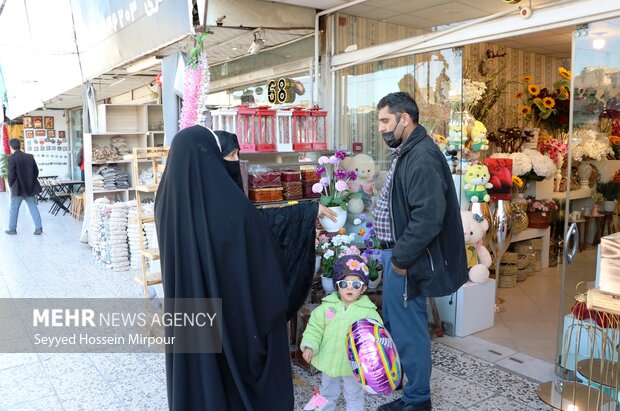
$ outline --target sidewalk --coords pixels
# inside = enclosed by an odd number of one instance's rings
[[[157,354],[0,354],[0,410],[167,410],[164,356]],[[42,236],[34,236],[32,220],[25,204],[21,209],[16,236],[7,236],[9,193],[0,194],[0,298],[96,298],[142,298],[142,289],[133,279],[135,272],[115,272],[95,264],[89,247],[78,242],[82,223],[68,216],[53,216],[48,213],[50,202],[39,204],[44,232]],[[444,337],[433,341],[433,360],[432,391],[434,410],[548,410],[536,395],[537,381],[546,381],[553,378],[553,366],[474,337],[460,338]],[[295,378],[296,410],[301,410],[312,394],[312,388],[319,385],[319,379],[294,366]],[[388,397],[367,397],[367,410],[397,397],[399,393]],[[7,338],[7,330],[0,330],[0,338]]]

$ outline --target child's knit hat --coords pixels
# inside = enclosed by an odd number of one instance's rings
[[[368,274],[369,270],[364,260],[360,256],[354,255],[340,256],[334,263],[332,280],[334,284],[347,276],[352,275],[359,277],[362,282],[368,287],[369,279]]]

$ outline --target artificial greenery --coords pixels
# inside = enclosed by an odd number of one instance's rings
[[[620,194],[620,182],[608,181],[610,182],[598,183],[597,186],[597,191],[603,196],[606,201],[613,201],[617,199]]]
[[[0,178],[8,178],[8,155],[4,154],[0,154]]]

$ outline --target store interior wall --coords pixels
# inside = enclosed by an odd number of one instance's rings
[[[28,127],[25,123],[24,131],[25,135],[31,131],[35,135],[32,137],[25,137],[23,145],[24,151],[33,155],[39,167],[39,176],[44,177],[55,176],[61,179],[71,179],[71,158],[72,154],[68,128],[68,118],[65,110],[46,110],[35,110],[24,116],[29,118],[40,117],[52,117],[54,120],[53,129]],[[64,138],[58,139],[60,132],[64,133]],[[37,136],[37,132],[41,134]]]
[[[496,130],[501,127],[525,126],[526,124],[518,110],[520,105],[520,100],[515,98],[517,92],[523,91],[523,84],[520,79],[526,75],[532,76],[534,82],[542,88],[553,84],[561,78],[558,72],[559,67],[570,68],[570,58],[563,59],[532,52],[528,52],[508,47],[504,47],[497,43],[490,43],[484,42],[465,46],[463,50],[463,78],[485,82],[488,88],[503,90],[502,94],[498,96],[497,102],[484,118],[474,115],[475,118],[483,122],[489,130]],[[481,105],[488,105],[489,99],[487,99]]]

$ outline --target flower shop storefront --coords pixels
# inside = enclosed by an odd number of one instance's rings
[[[543,24],[531,35],[534,46],[519,50],[516,37],[506,41],[499,40],[407,54],[400,49],[382,57],[360,58],[360,64],[349,63],[346,57],[334,58],[335,112],[334,128],[339,136],[339,147],[361,146],[378,164],[375,192],[379,190],[389,164],[389,154],[378,131],[376,104],[384,94],[394,91],[406,91],[414,96],[420,108],[420,122],[435,140],[451,167],[463,210],[469,209],[484,216],[490,223],[484,242],[499,262],[490,267],[491,274],[498,268],[498,296],[506,302],[490,306],[493,328],[475,335],[574,371],[574,366],[566,362],[568,350],[575,348],[564,342],[566,322],[575,319],[571,312],[578,282],[595,282],[597,270],[597,248],[600,238],[618,229],[617,186],[614,182],[620,180],[620,163],[617,159],[620,151],[620,109],[618,101],[620,73],[617,54],[613,54],[615,40],[620,34],[615,20],[546,31]],[[464,299],[473,298],[482,303],[475,285],[462,293],[446,298],[452,309],[440,314],[448,333],[458,335],[459,324],[480,313],[469,311]],[[564,36],[562,53],[534,45],[550,35]],[[494,184],[486,190],[492,201],[472,201],[471,186],[484,186]],[[569,258],[574,264],[564,264],[565,254],[573,250],[574,238],[565,243],[565,233],[574,231],[580,234],[576,253]],[[484,176],[482,180],[473,179],[467,172],[472,166]],[[485,330],[478,324],[469,330]],[[457,306],[463,308],[467,314],[459,314]]]

